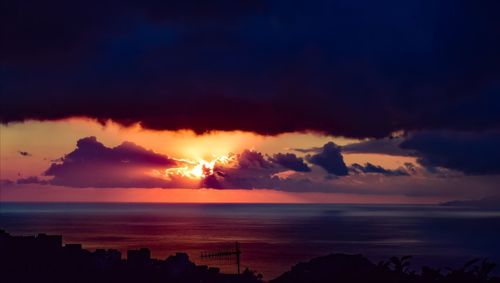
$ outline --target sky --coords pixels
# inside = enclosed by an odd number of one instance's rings
[[[132,1],[4,1],[0,10],[2,44],[0,48],[0,201],[255,202],[426,203],[434,203],[458,199],[478,199],[497,195],[500,178],[500,86],[500,2],[492,0],[480,1],[369,1],[365,0],[303,1]]]

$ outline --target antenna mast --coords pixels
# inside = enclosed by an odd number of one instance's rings
[[[202,252],[201,254],[201,258],[207,260],[224,260],[222,261],[230,260],[234,258],[235,258],[237,267],[237,271],[239,275],[240,273],[240,258],[241,252],[239,242],[235,242],[235,247],[233,251],[233,249],[225,250],[221,250],[213,252]]]

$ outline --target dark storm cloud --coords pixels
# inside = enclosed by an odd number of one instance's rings
[[[339,146],[332,142],[329,142],[323,146],[322,151],[314,155],[307,157],[307,160],[311,163],[319,166],[326,170],[328,173],[339,176],[344,176],[348,175],[348,170],[342,156],[341,151]]]
[[[288,153],[278,153],[273,155],[270,159],[272,162],[280,165],[288,169],[289,169],[300,172],[310,172],[311,170],[302,158],[298,157],[294,154]]]
[[[3,123],[28,119],[57,119],[72,116],[89,116],[103,121],[109,118],[126,125],[140,121],[144,127],[155,129],[191,128],[199,132],[210,130],[247,130],[265,134],[309,130],[354,137],[383,137],[396,130],[429,129],[488,129],[500,127],[500,36],[500,2],[492,0],[479,1],[449,0],[370,1],[366,0],[306,1],[163,1],[150,0],[140,1],[28,1],[3,1],[1,9],[1,65],[0,78],[2,82],[0,118]]]
[[[53,163],[45,173],[45,175],[54,177],[50,180],[50,184],[77,187],[160,187],[165,184],[161,179],[155,178],[145,175],[145,171],[153,169],[162,170],[176,165],[176,161],[165,156],[154,152],[129,142],[125,142],[118,146],[113,148],[108,148],[101,143],[94,137],[81,138],[77,143],[77,148],[72,152],[66,155],[61,163]]]
[[[415,151],[418,158],[417,161],[423,166],[432,171],[437,167],[441,167],[456,170],[471,175],[500,174],[500,131],[476,132],[429,131],[422,131],[410,134],[400,145],[404,149]]]
[[[355,172],[356,173],[372,173],[381,174],[387,176],[409,176],[410,174],[403,169],[396,169],[392,170],[390,169],[386,169],[380,166],[372,164],[368,162],[364,166],[357,163],[352,164],[350,168],[350,170]]]

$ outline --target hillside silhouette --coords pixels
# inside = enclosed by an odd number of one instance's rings
[[[272,283],[316,283],[339,282],[388,283],[490,283],[500,283],[500,278],[490,276],[491,271],[495,268],[495,264],[486,259],[481,260],[475,259],[454,270],[442,270],[429,267],[425,267],[418,273],[410,269],[410,262],[411,256],[397,257],[390,258],[389,261],[384,261],[374,264],[362,255],[332,254],[327,256],[315,258],[305,263],[300,263],[292,267],[290,271],[286,272],[277,278],[269,282]]]

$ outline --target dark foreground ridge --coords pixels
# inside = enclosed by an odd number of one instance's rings
[[[94,252],[83,249],[80,244],[70,244],[62,245],[62,236],[41,234],[37,236],[13,236],[0,229],[0,282],[118,282],[122,283],[133,282],[173,282],[180,283],[203,282],[207,283],[241,282],[245,283],[262,282],[261,278],[251,271],[245,270],[241,275],[220,273],[219,268],[210,268],[204,265],[196,265],[190,261],[186,253],[178,253],[163,260],[152,259],[149,249],[129,250],[126,259],[122,259],[120,251],[111,249],[98,249]],[[472,260],[459,269],[442,271],[424,266],[419,273],[409,270],[409,256],[400,258],[394,257],[388,261],[374,264],[362,255],[332,254],[327,256],[315,258],[305,263],[300,263],[269,283],[319,283],[336,282],[355,283],[359,282],[368,283],[397,283],[401,282],[416,283],[430,282],[441,283],[500,283],[500,278],[489,276],[496,265],[488,260]]]

